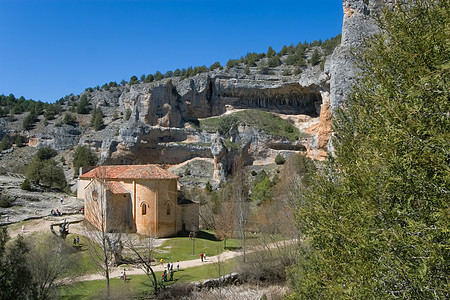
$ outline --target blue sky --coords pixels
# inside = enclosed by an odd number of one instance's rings
[[[87,88],[113,81],[129,80],[132,75],[141,75],[202,65],[209,66],[217,60],[223,65],[231,58],[239,58],[249,52],[266,52],[269,45],[277,51],[283,46],[300,42],[331,38],[341,32],[343,13],[341,0],[254,1],[250,0],[230,1],[201,0],[193,1],[157,0],[153,1],[133,0],[126,1],[114,0],[0,0],[0,94],[20,96],[30,99],[52,102],[70,93],[78,94]]]

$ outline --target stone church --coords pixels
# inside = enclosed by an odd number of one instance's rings
[[[181,231],[197,231],[199,223],[199,208],[198,203],[178,197],[177,186],[178,177],[166,170],[154,165],[116,165],[114,166],[100,166],[79,176],[77,197],[85,200],[85,219],[99,229],[104,225],[107,232],[132,232],[159,237],[165,237],[172,236]]]

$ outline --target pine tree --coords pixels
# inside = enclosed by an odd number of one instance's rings
[[[304,239],[298,264],[289,271],[295,299],[446,299],[449,295],[448,279],[450,255],[448,245],[450,178],[449,154],[450,144],[450,128],[448,90],[450,75],[448,31],[442,30],[450,24],[450,2],[439,0],[413,0],[405,4],[397,2],[396,6],[384,10],[379,23],[382,32],[371,39],[360,61],[361,75],[351,95],[346,99],[345,108],[338,113],[334,125],[334,157],[330,157],[322,175],[314,180],[314,187],[298,203],[297,222]]]
[[[89,103],[85,94],[83,94],[80,98],[80,100],[77,106],[77,113],[80,114],[87,114],[89,111]]]

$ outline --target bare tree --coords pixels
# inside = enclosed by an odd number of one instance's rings
[[[159,289],[158,290],[158,285],[157,281],[156,276],[151,266],[151,263],[155,246],[154,236],[150,236],[143,239],[141,239],[142,247],[138,247],[135,242],[133,242],[130,237],[125,245],[133,252],[136,257],[138,261],[143,267],[143,269],[154,288],[154,292],[157,293]]]
[[[231,200],[234,204],[236,213],[235,212],[237,226],[241,240],[242,240],[243,258],[244,262],[246,259],[246,231],[247,223],[249,216],[250,212],[249,201],[249,186],[248,175],[246,174],[244,164],[242,158],[235,161],[233,168],[233,173],[234,175],[232,183],[232,196]]]
[[[121,263],[121,252],[122,248],[121,237],[121,233],[111,233],[110,223],[119,216],[115,216],[118,212],[112,207],[108,207],[107,202],[107,183],[103,180],[104,176],[101,168],[97,168],[97,176],[86,189],[85,194],[85,218],[89,221],[87,234],[89,238],[89,252],[94,262],[99,268],[104,276],[106,281],[106,287],[107,297],[110,298],[110,278],[111,266],[116,265]]]
[[[235,227],[234,220],[231,216],[235,216],[236,207],[232,201],[225,201],[222,205],[218,215],[216,217],[215,228],[214,233],[217,238],[224,241],[224,249],[226,249],[226,241],[234,236]]]
[[[63,239],[58,237],[41,234],[36,236],[28,237],[26,240],[30,250],[27,254],[27,262],[28,268],[33,275],[33,282],[36,288],[36,299],[49,299],[53,296],[59,286],[72,282],[76,275],[71,271],[77,268],[78,263],[73,254],[73,248],[67,245]]]

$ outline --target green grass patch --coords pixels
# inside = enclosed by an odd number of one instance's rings
[[[112,278],[110,282],[111,299],[132,299],[134,298],[141,299],[153,293],[153,286],[146,275],[128,275],[125,283],[119,278]],[[235,264],[233,259],[218,263],[209,264],[202,266],[185,269],[181,268],[179,272],[174,272],[174,280],[163,284],[167,286],[178,283],[197,281],[209,278],[216,278],[233,272]],[[60,288],[60,299],[72,300],[79,299],[104,299],[106,294],[106,280],[95,280],[93,281],[78,282],[72,285],[64,286]],[[155,272],[158,282],[161,282],[162,272]]]
[[[164,242],[162,246],[158,247],[155,253],[155,257],[158,262],[162,258],[165,263],[170,262],[182,261],[185,260],[200,259],[200,252],[206,253],[207,256],[213,256],[229,249],[236,249],[240,247],[240,242],[235,239],[230,239],[226,241],[227,249],[223,249],[224,242],[216,239],[212,231],[200,231],[195,239],[189,239],[189,237],[177,237],[171,238]]]
[[[243,110],[231,114],[200,120],[200,129],[208,131],[217,131],[223,135],[227,135],[231,128],[240,124],[254,127],[270,135],[282,137],[286,138],[291,141],[297,140],[304,135],[294,126],[289,122],[271,113],[259,110]]]

